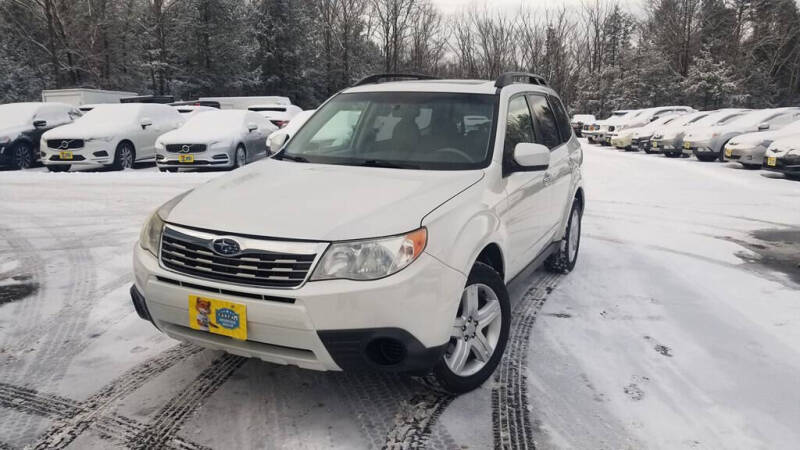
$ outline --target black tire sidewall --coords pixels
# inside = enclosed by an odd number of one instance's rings
[[[131,169],[135,164],[135,150],[132,144],[128,142],[121,142],[117,147],[115,153],[115,157],[112,166],[115,170],[122,170],[125,168],[122,166],[121,157],[120,159],[122,149],[126,147],[131,151],[131,155],[132,159],[131,164]]]
[[[502,320],[500,334],[497,345],[489,361],[486,365],[473,375],[466,377],[459,376],[451,371],[442,355],[433,370],[434,374],[439,382],[446,390],[458,394],[468,392],[481,386],[492,375],[499,363],[504,353],[510,331],[511,313],[510,301],[507,289],[501,277],[492,267],[476,261],[469,275],[465,287],[474,284],[484,284],[490,287],[496,294],[500,303]],[[448,322],[448,327],[452,325]]]
[[[576,265],[580,251],[581,236],[582,230],[582,208],[578,202],[573,202],[572,208],[570,211],[570,219],[569,217],[566,233],[566,253],[564,256],[566,262],[566,266],[565,268],[567,272],[572,271]],[[575,211],[577,211],[578,224],[579,230],[578,238],[576,246],[575,256],[573,260],[570,260],[571,249],[569,246],[569,236],[573,226],[573,217],[575,217]]]

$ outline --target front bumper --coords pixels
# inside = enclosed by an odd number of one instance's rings
[[[711,141],[707,141],[693,140],[689,138],[685,138],[682,144],[682,153],[689,155],[698,153],[701,154],[709,154],[716,153],[712,146]]]
[[[114,141],[107,142],[100,140],[93,141],[84,141],[84,146],[80,148],[65,150],[71,153],[70,157],[65,157],[61,150],[48,147],[44,143],[40,149],[41,162],[46,166],[55,165],[90,166],[105,165],[113,164],[116,145]]]
[[[314,370],[340,370],[361,366],[394,371],[415,371],[430,368],[442,353],[449,340],[452,324],[466,280],[464,275],[446,266],[425,252],[405,269],[384,279],[371,281],[330,280],[309,282],[297,289],[268,289],[224,283],[187,276],[162,268],[156,258],[137,244],[134,251],[135,288],[144,300],[148,317],[158,329],[173,338],[247,357],[252,357],[279,364],[288,364]],[[188,295],[203,295],[244,304],[247,310],[248,340],[242,341],[189,328]],[[404,352],[402,360],[388,365],[375,358],[375,346],[388,342]]]
[[[795,176],[800,176],[800,155],[791,155],[780,157],[775,157],[774,165],[770,165],[770,159],[767,154],[762,165],[763,169],[771,171],[778,172]]]
[[[217,149],[211,148],[201,152],[185,153],[168,152],[164,150],[158,150],[156,156],[156,164],[160,167],[193,167],[201,166],[206,167],[210,166],[227,167],[233,166],[234,162],[233,150],[228,148]],[[181,161],[181,155],[185,156],[191,156],[191,162]]]
[[[610,142],[615,148],[625,149],[632,146],[632,140],[631,136],[627,135],[615,135],[610,138]]]
[[[766,153],[766,147],[760,145],[753,147],[747,147],[727,145],[724,150],[724,155],[726,159],[740,162],[747,165],[762,165],[765,161],[764,157]]]

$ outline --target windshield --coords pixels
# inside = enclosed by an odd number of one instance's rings
[[[194,129],[200,131],[210,129],[230,127],[237,127],[242,125],[244,116],[243,112],[237,111],[206,111],[191,117],[182,128],[187,129]]]
[[[32,125],[33,120],[33,116],[37,109],[37,106],[33,105],[15,104],[8,104],[6,105],[0,105],[0,128],[28,125]]]
[[[140,110],[139,106],[131,104],[121,104],[115,105],[100,105],[95,107],[82,116],[78,121],[85,123],[96,122],[131,122],[136,120]]]
[[[360,165],[432,170],[465,170],[485,167],[490,160],[489,143],[496,121],[497,97],[493,95],[418,92],[390,93],[344,93],[332,99],[310,119],[277,157],[326,164]]]
[[[687,120],[681,123],[681,126],[684,126],[692,124],[697,122],[703,119],[709,115],[709,113],[701,113],[691,116],[689,116]]]

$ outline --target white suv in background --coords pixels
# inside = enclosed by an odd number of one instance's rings
[[[261,105],[253,105],[248,107],[248,110],[260,114],[279,128],[282,128],[286,126],[292,118],[303,111],[301,108],[295,105],[277,104],[263,104]]]
[[[132,168],[135,162],[155,159],[155,141],[160,135],[180,127],[185,121],[174,107],[161,104],[128,103],[98,105],[75,122],[51,130],[43,134],[41,141],[42,162],[51,171],[66,171],[75,166],[108,166],[118,169]]]
[[[508,73],[493,81],[425,79],[381,82],[392,76],[371,76],[329,99],[275,156],[206,183],[167,202],[147,220],[134,253],[135,285],[130,289],[137,313],[171,337],[240,355],[317,370],[384,370],[434,374],[443,387],[456,393],[475,389],[491,375],[501,358],[508,338],[511,314],[506,282],[542,264],[557,272],[569,272],[576,264],[585,199],[581,177],[582,151],[559,96],[537,75]],[[465,119],[471,116],[489,117],[489,127],[466,128]]]

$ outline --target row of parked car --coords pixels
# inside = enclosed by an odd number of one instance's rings
[[[572,120],[573,128],[579,136],[585,136],[590,142],[632,151],[642,150],[648,153],[662,153],[668,157],[694,156],[701,161],[736,161],[746,168],[755,169],[760,168],[783,173],[789,178],[800,179],[800,107],[791,107],[751,110],[747,109],[729,108],[710,111],[696,111],[686,106],[666,106],[655,108],[614,111],[608,119],[598,121],[591,115],[575,115]]]
[[[136,162],[155,161],[160,171],[176,171],[182,167],[208,167],[235,168],[269,155],[268,139],[275,131],[287,127],[294,118],[303,121],[311,114],[294,105],[281,103],[251,106],[244,110],[224,110],[199,104],[179,104],[129,103],[84,105],[76,107],[60,103],[31,103],[0,104],[0,165],[23,169],[31,167],[39,161],[50,171],[62,172],[74,167],[110,167],[116,169],[132,168]]]

